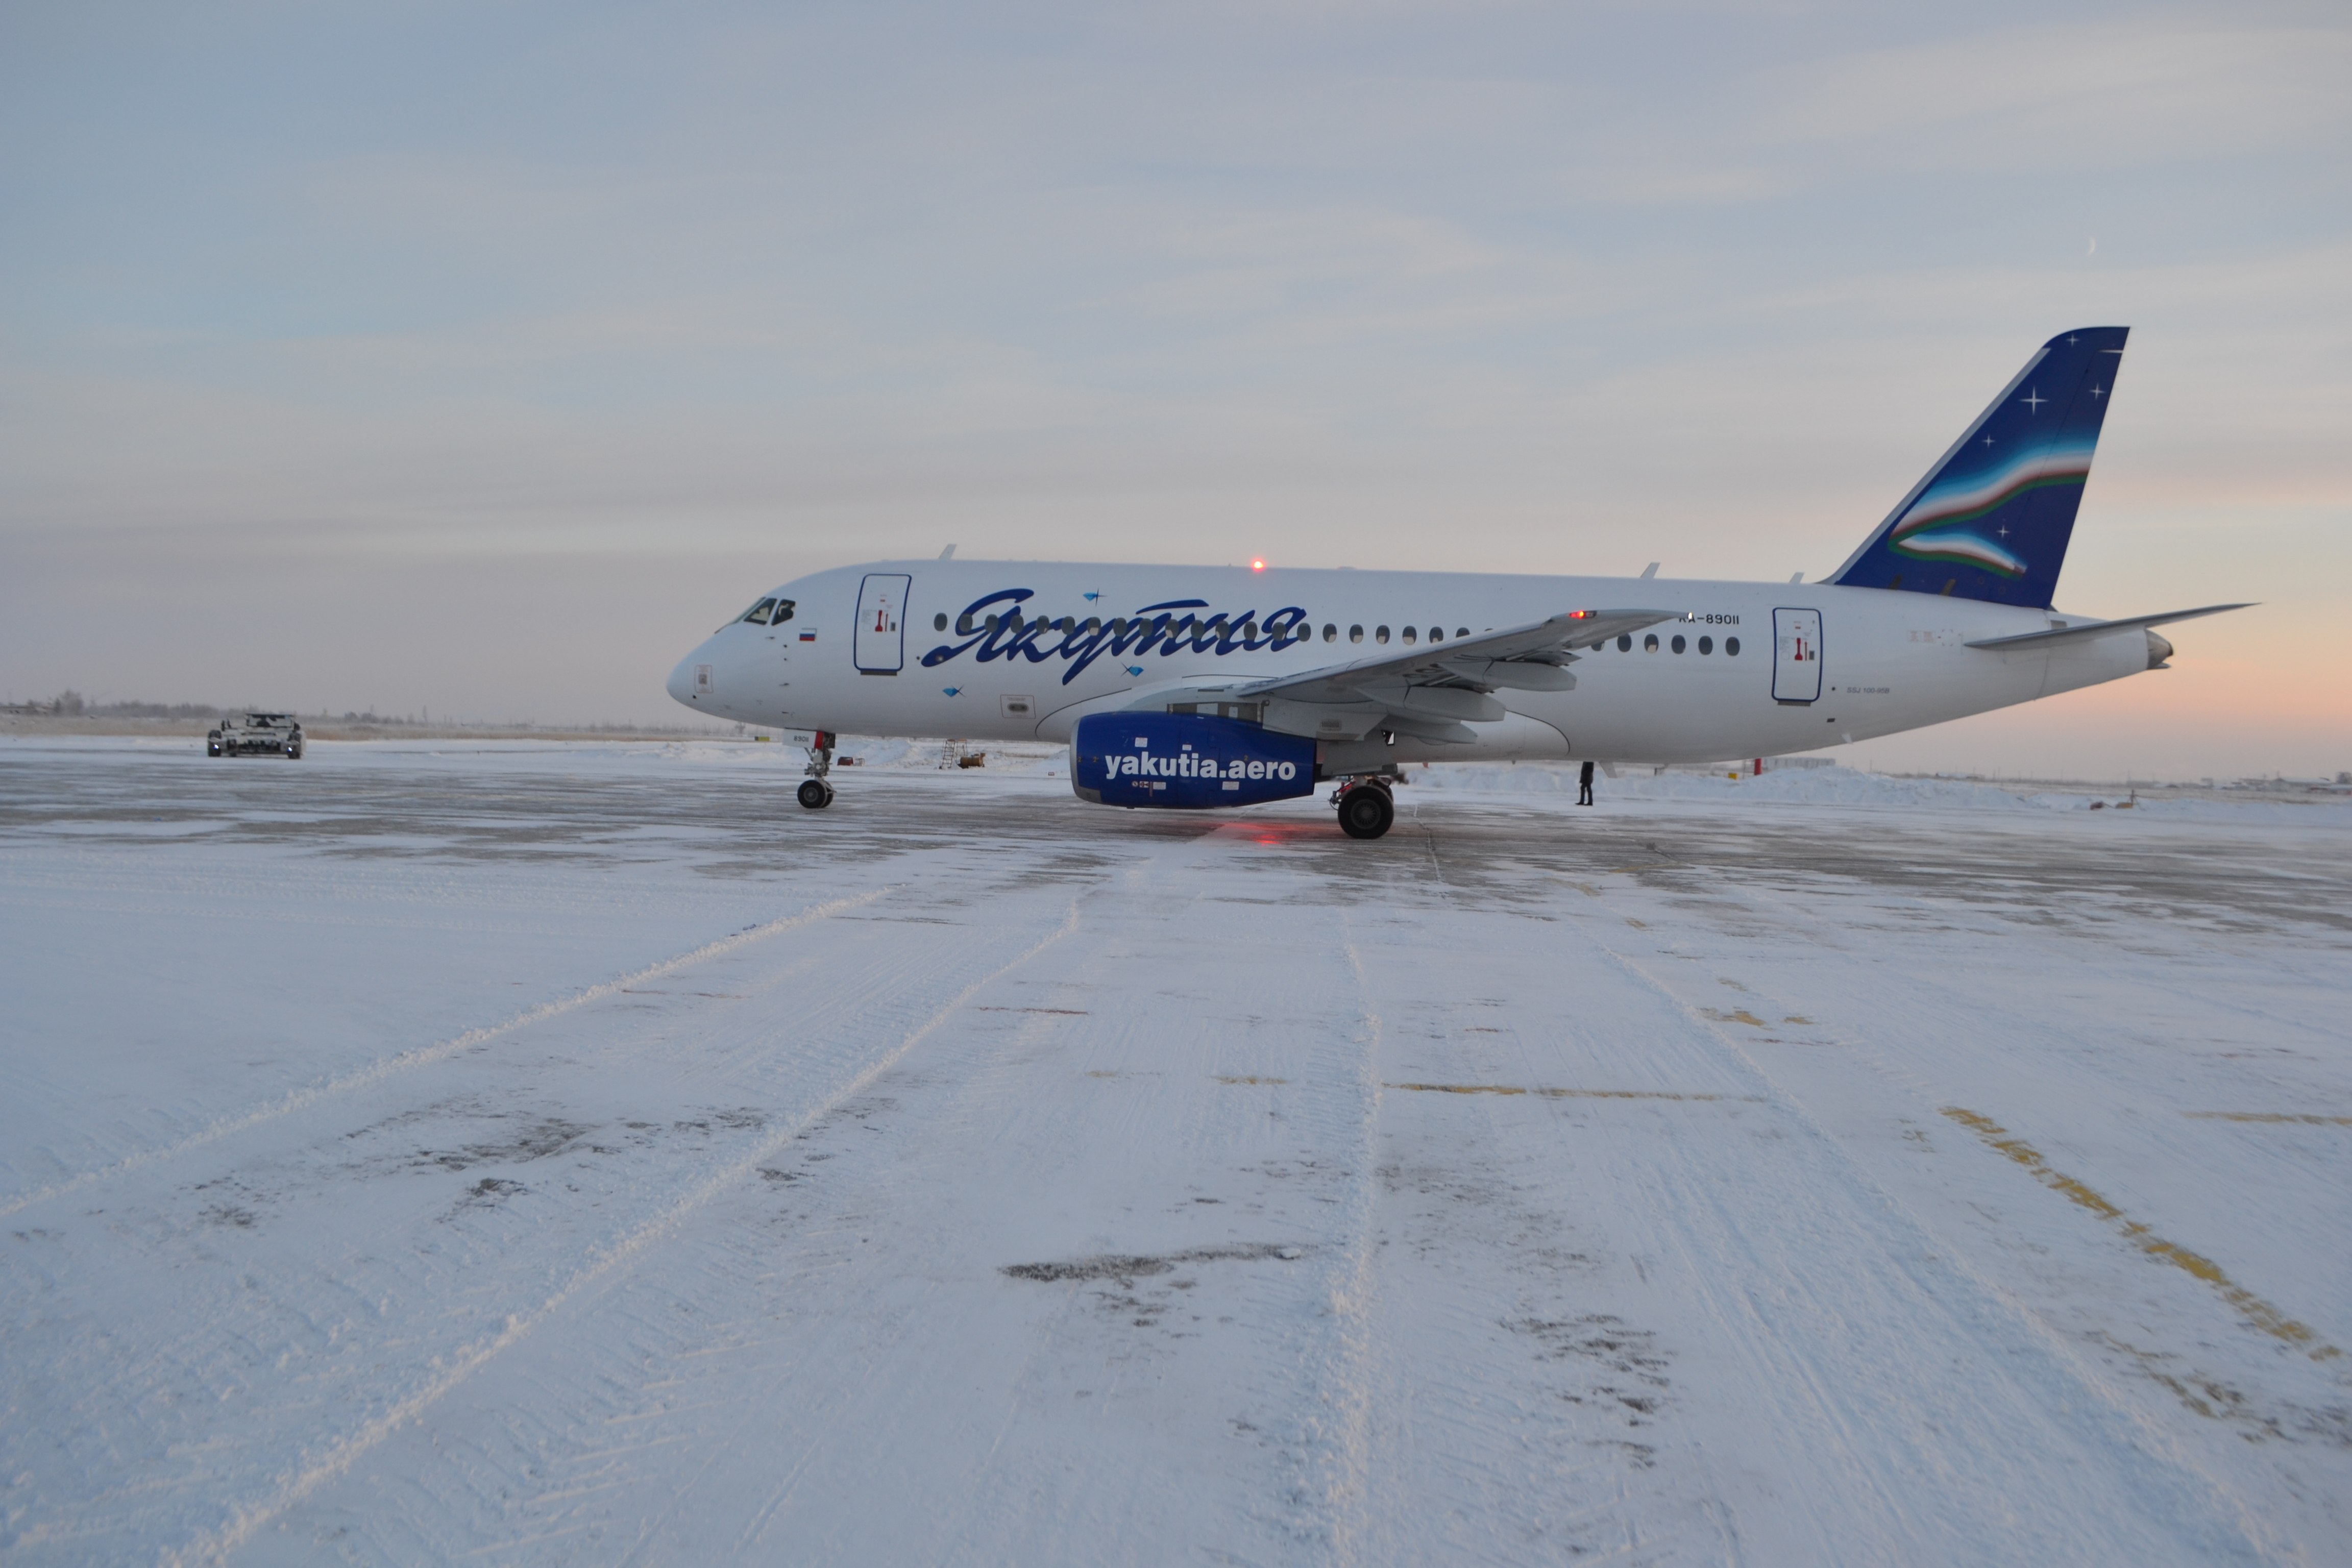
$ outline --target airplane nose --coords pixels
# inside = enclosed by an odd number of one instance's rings
[[[676,700],[685,705],[699,709],[703,704],[698,701],[697,665],[709,666],[707,648],[698,648],[681,660],[669,675],[667,684],[667,691]],[[707,681],[701,695],[709,696]]]

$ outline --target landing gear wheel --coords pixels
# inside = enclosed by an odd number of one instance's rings
[[[1349,789],[1342,795],[1338,807],[1339,825],[1348,837],[1359,839],[1376,839],[1385,835],[1392,824],[1394,814],[1393,804],[1387,791],[1375,785],[1364,784]]]
[[[797,791],[798,803],[804,808],[814,810],[822,809],[832,804],[835,793],[830,785],[822,779],[809,778],[803,781]]]

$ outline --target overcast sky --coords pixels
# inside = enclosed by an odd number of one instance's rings
[[[259,5],[0,6],[0,685],[16,699],[55,692],[562,720],[672,718],[661,682],[678,655],[764,586],[819,567],[902,553],[1336,565],[1771,577],[1830,572],[2047,335],[2076,324],[2135,329],[2059,596],[2074,611],[2126,615],[2242,597],[2263,608],[2178,629],[2175,671],[1860,749],[1875,763],[2178,775],[2352,767],[2352,24],[2340,3],[2301,6],[1248,5],[922,6]]]

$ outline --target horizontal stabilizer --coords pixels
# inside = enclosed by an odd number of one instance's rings
[[[1964,645],[1970,647],[2011,651],[2021,651],[2093,638],[2128,630],[2149,628],[2159,625],[2252,607],[2252,602],[2220,605],[2114,620],[2080,623],[2034,632],[1971,641]]]

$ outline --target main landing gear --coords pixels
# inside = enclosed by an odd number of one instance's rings
[[[835,793],[827,780],[838,735],[833,732],[820,731],[815,732],[807,752],[810,760],[806,770],[807,775],[797,789],[797,801],[804,808],[814,810],[822,809],[833,804]]]
[[[1387,780],[1375,774],[1343,779],[1330,800],[1336,806],[1341,830],[1353,839],[1379,839],[1390,830],[1394,817],[1393,799]]]

